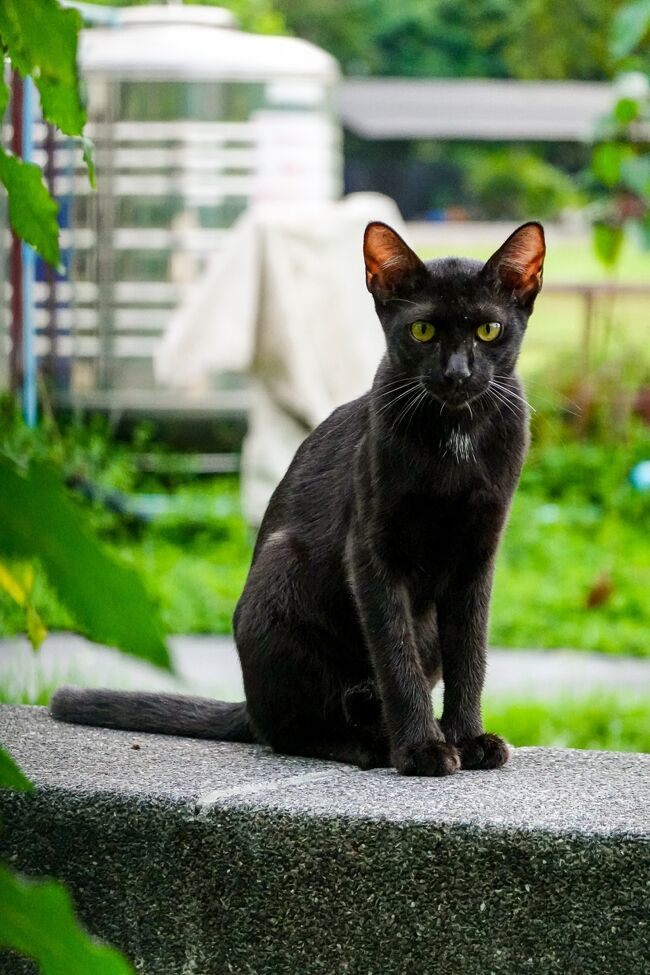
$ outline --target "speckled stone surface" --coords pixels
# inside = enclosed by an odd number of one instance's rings
[[[57,724],[41,708],[1,707],[0,739],[40,788],[32,795],[0,792],[0,854],[28,874],[51,872],[67,881],[89,929],[123,948],[145,975],[281,975],[353,973],[357,975],[546,975],[646,975],[650,970],[650,756],[533,748],[517,750],[508,766],[500,771],[463,773],[447,779],[405,779],[388,770],[363,772],[347,766],[275,756],[262,748],[141,735]],[[16,960],[0,953],[0,973],[25,971]]]

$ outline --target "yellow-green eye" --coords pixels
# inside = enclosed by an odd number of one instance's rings
[[[490,323],[485,323],[479,326],[476,331],[478,338],[485,342],[491,342],[498,338],[502,331],[502,327],[500,323],[496,322],[488,322]]]
[[[435,334],[435,328],[431,323],[424,321],[416,321],[410,325],[411,336],[419,342],[428,342],[432,340]]]

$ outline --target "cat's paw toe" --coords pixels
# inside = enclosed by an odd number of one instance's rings
[[[460,754],[455,746],[444,742],[427,741],[416,745],[403,746],[395,750],[393,754],[393,763],[398,772],[403,775],[414,776],[446,776],[457,772],[461,766]]]
[[[493,769],[501,767],[507,763],[513,751],[512,746],[502,738],[493,734],[485,733],[475,738],[461,740],[457,744],[463,769]]]

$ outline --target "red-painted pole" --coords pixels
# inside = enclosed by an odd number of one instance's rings
[[[10,274],[12,291],[11,298],[11,326],[10,331],[11,345],[9,363],[10,388],[13,393],[18,393],[22,387],[22,345],[23,323],[22,270],[22,253],[21,240],[12,232],[12,239],[10,257]],[[23,83],[17,71],[12,71],[12,89],[11,110],[12,132],[11,148],[14,155],[21,156],[22,141]]]

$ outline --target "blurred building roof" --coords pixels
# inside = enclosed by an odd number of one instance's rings
[[[343,125],[349,130],[368,139],[462,139],[568,141],[589,141],[599,118],[611,108],[616,98],[615,90],[610,83],[584,82],[531,82],[488,80],[364,79],[345,80],[340,97],[340,108]]]
[[[238,30],[236,19],[224,9],[181,5],[154,5],[119,9],[105,22],[82,32],[79,59],[83,73],[143,80],[204,80],[258,82],[295,78],[327,84],[337,82],[339,74],[337,62],[331,55],[313,44],[295,37],[259,35]]]

